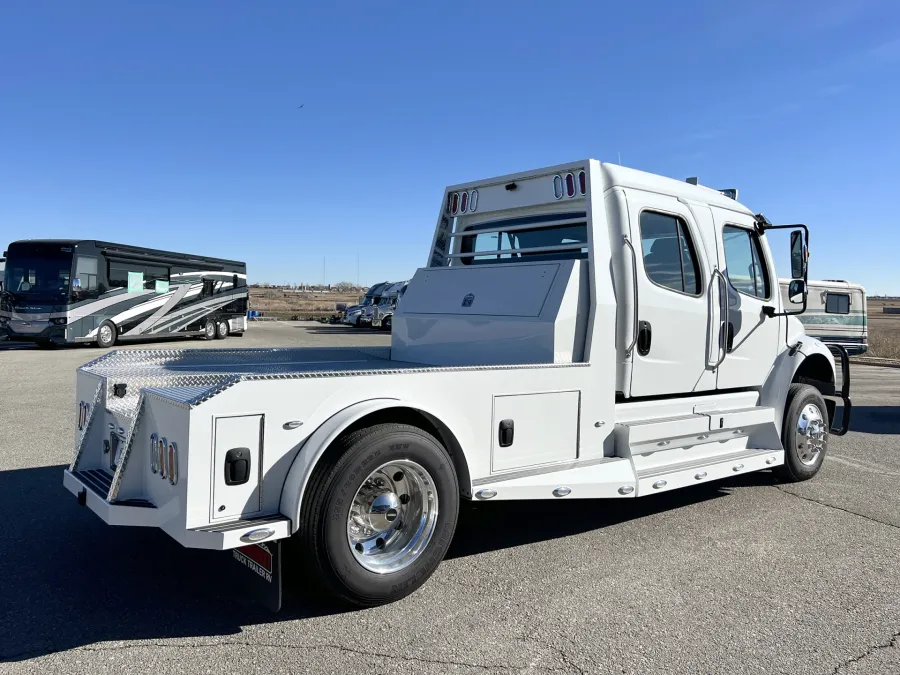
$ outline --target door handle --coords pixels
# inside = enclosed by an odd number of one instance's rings
[[[637,342],[637,351],[641,356],[645,356],[649,353],[651,348],[652,334],[651,324],[646,321],[640,321]]]
[[[514,438],[514,421],[511,419],[504,419],[499,424],[498,436],[499,434],[498,443],[499,447],[508,447],[512,445]]]

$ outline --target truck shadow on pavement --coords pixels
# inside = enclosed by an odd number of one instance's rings
[[[107,526],[86,508],[80,507],[62,485],[63,465],[0,472],[0,509],[4,515],[4,536],[0,543],[0,621],[5,628],[0,635],[0,662],[20,661],[101,642],[125,640],[151,640],[235,635],[242,633],[242,626],[295,620],[342,613],[348,609],[313,599],[302,586],[303,573],[291,567],[290,546],[285,552],[283,609],[276,615],[256,604],[234,572],[237,565],[226,552],[185,549],[160,530]],[[447,558],[456,558],[568,536],[724,496],[728,492],[709,484],[639,500],[463,503],[458,529]]]
[[[854,406],[851,415],[850,431],[874,434],[900,434],[900,406]]]

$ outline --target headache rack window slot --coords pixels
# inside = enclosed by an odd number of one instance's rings
[[[487,251],[477,251],[453,254],[448,257],[455,258],[495,257],[502,255],[510,255],[515,256],[519,254],[546,253],[561,251],[579,251],[587,247],[586,242],[577,242],[577,243],[552,246],[528,248],[503,249],[495,251],[491,250]]]
[[[468,229],[451,233],[450,237],[460,237],[473,236],[483,232],[511,232],[527,230],[548,229],[571,225],[586,225],[585,216],[582,216],[570,219],[536,222],[531,222],[515,225],[504,225],[501,223],[491,222],[476,225]]]

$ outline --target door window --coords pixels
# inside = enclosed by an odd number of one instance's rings
[[[769,299],[769,278],[758,236],[750,230],[728,225],[723,228],[723,243],[725,252],[726,266],[725,272],[733,288],[741,293],[763,299]]]
[[[73,293],[78,300],[96,297],[98,292],[98,258],[89,256],[78,256],[76,259],[76,269],[72,284],[73,286]]]
[[[826,305],[825,309],[826,313],[849,314],[850,310],[850,296],[846,294],[826,293]]]
[[[688,230],[683,220],[675,216],[645,210],[640,217],[641,242],[644,267],[648,278],[656,284],[675,291],[692,295],[700,295],[700,275],[695,249]]]

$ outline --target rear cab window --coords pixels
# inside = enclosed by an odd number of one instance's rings
[[[676,216],[653,211],[643,211],[640,216],[640,227],[644,269],[650,281],[657,285],[681,293],[697,296],[701,294],[700,275],[696,251],[688,229],[683,220]]]
[[[490,264],[531,261],[575,259],[586,259],[588,255],[588,239],[586,213],[572,213],[533,216],[469,225],[461,238],[459,262],[465,265]],[[565,221],[565,224],[554,224],[554,221]],[[585,222],[571,223],[581,219]]]

